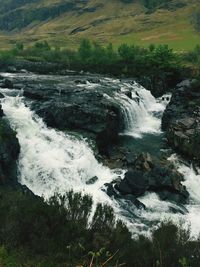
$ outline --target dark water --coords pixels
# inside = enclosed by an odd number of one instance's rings
[[[120,135],[119,142],[120,147],[123,147],[131,153],[138,154],[142,152],[147,152],[154,156],[162,156],[164,151],[162,151],[168,148],[167,145],[166,139],[164,133],[156,135],[147,133],[148,134],[143,134],[142,138],[136,138],[131,136],[125,135]]]

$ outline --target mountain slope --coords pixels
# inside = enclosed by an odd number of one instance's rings
[[[69,45],[76,46],[81,38],[88,38],[97,40],[103,43],[113,42],[116,46],[123,42],[131,43],[133,42],[145,46],[151,43],[167,43],[178,50],[191,49],[200,41],[200,36],[195,30],[191,22],[194,13],[200,6],[199,0],[155,0],[166,3],[148,9],[147,0],[69,0],[0,0],[0,48],[11,46],[17,41],[22,41],[29,44],[39,40],[47,40],[54,45],[64,47]]]

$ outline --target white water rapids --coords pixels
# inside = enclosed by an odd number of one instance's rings
[[[70,135],[49,128],[43,123],[42,119],[35,115],[23,102],[23,97],[17,96],[6,96],[2,103],[3,110],[12,127],[16,130],[21,149],[19,164],[19,178],[20,183],[24,184],[36,194],[47,197],[51,196],[56,192],[64,193],[68,190],[72,189],[92,194],[95,201],[101,202],[105,195],[101,189],[106,182],[111,182],[117,175],[113,172],[99,163],[96,160],[92,150],[83,139],[78,139]],[[86,185],[87,180],[96,176],[99,178],[95,185]],[[111,200],[107,197],[106,202]]]
[[[155,116],[156,112],[158,115],[164,111],[166,104],[164,99],[163,103],[156,100],[149,91],[144,88],[136,83],[130,84],[124,83],[121,89],[122,93],[118,93],[115,97],[121,104],[124,120],[125,128],[123,132],[124,135],[129,135],[137,138],[141,138],[143,133],[148,133],[161,134],[161,121],[160,117]],[[128,88],[131,89],[131,98],[125,94],[121,94]]]
[[[37,116],[25,105],[23,97],[16,95],[17,90],[2,89],[1,92],[6,96],[2,101],[2,108],[12,127],[16,130],[21,148],[19,163],[19,181],[24,184],[33,191],[36,195],[44,195],[46,199],[51,196],[56,192],[64,193],[71,189],[92,195],[95,203],[99,202],[108,203],[114,208],[119,217],[126,221],[133,232],[148,233],[150,230],[148,221],[152,225],[166,219],[171,219],[176,222],[182,220],[191,225],[192,234],[196,236],[200,231],[200,175],[196,174],[192,168],[179,163],[176,158],[172,159],[181,173],[183,173],[185,178],[185,184],[191,196],[190,204],[186,206],[189,212],[185,215],[175,214],[170,211],[172,204],[165,201],[161,201],[155,193],[149,193],[139,199],[146,205],[147,210],[134,210],[136,216],[132,218],[130,213],[126,218],[127,211],[121,211],[121,208],[116,201],[108,197],[106,193],[102,190],[105,184],[123,175],[123,171],[117,170],[113,171],[99,163],[96,159],[92,150],[86,141],[65,133],[48,128],[41,119]],[[131,85],[122,83],[120,92],[115,95],[115,101],[119,101],[122,107],[125,123],[125,134],[131,135],[137,138],[142,138],[143,133],[157,134],[161,132],[160,128],[161,120],[159,116],[164,110],[166,104],[156,100],[149,92],[136,84]],[[88,185],[86,183],[89,179],[96,176],[98,179],[96,183]],[[132,97],[127,96],[124,92],[127,87],[132,87]],[[117,80],[110,80],[109,83],[121,83]]]

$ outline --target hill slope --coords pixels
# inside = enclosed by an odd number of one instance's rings
[[[28,44],[41,40],[47,40],[54,45],[64,47],[69,45],[76,46],[80,39],[87,37],[105,43],[112,42],[117,45],[123,42],[140,44],[145,46],[151,43],[167,43],[177,50],[192,49],[196,44],[200,42],[200,36],[196,31],[191,21],[194,13],[200,6],[199,0],[105,0],[0,0],[0,48],[6,48],[14,45],[16,41],[22,41]],[[153,6],[150,5],[155,2],[164,3]]]

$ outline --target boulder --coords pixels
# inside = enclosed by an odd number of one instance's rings
[[[0,95],[0,99],[4,98],[4,96],[1,92]]]
[[[133,195],[136,197],[138,197],[142,195],[147,191],[148,187],[148,181],[141,171],[134,170],[131,170],[127,171],[124,178],[120,183],[116,185],[116,189],[123,195]]]
[[[86,184],[89,185],[93,184],[98,181],[98,177],[96,176],[93,177],[86,181]]]
[[[145,171],[150,171],[153,167],[154,165],[153,160],[150,154],[148,153],[142,153],[134,160],[133,164],[130,165],[132,168],[137,170],[147,172]]]
[[[144,154],[142,154],[137,157],[135,161],[135,165],[132,165],[132,169],[127,171],[123,180],[116,183],[115,188],[124,196],[131,195],[136,198],[141,196],[148,192],[155,192],[159,195],[161,199],[170,201],[175,202],[179,204],[183,204],[187,203],[189,195],[187,191],[185,186],[182,185],[183,175],[181,174],[166,160],[153,159],[150,155],[144,157]],[[146,168],[143,163],[147,161],[147,158],[151,167]]]

